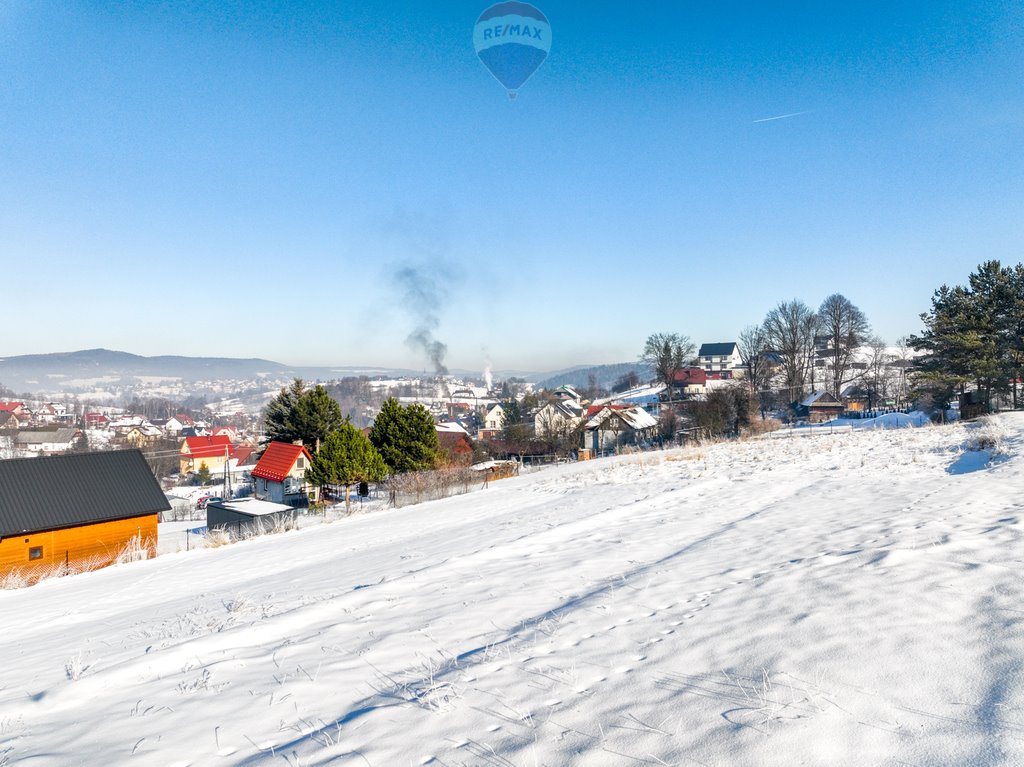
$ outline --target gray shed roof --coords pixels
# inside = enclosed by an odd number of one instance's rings
[[[47,457],[0,460],[0,537],[149,515],[170,509],[170,505],[140,450],[123,450]]]

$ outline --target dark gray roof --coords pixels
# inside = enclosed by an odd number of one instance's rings
[[[0,460],[0,537],[154,514],[171,508],[140,450],[123,450],[47,457]]]
[[[728,356],[732,354],[736,346],[736,342],[726,342],[722,343],[708,343],[702,344],[697,355],[701,357],[708,356]]]

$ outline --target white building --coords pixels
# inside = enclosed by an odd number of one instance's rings
[[[741,355],[735,342],[703,343],[698,351],[698,364],[705,372],[709,378],[725,379],[742,377],[745,372]]]

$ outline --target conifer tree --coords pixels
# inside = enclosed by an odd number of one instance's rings
[[[270,441],[291,442],[299,440],[311,451],[315,451],[319,442],[323,442],[329,433],[337,430],[343,422],[340,406],[320,384],[308,390],[301,378],[296,378],[290,386],[284,388],[265,408],[263,417],[266,436]]]
[[[349,486],[354,483],[369,482],[379,482],[387,476],[387,468],[383,459],[364,434],[346,420],[339,429],[330,433],[321,446],[321,450],[315,455],[307,475],[309,481],[320,487],[332,484],[343,485],[345,489],[345,500],[347,508],[350,499]]]
[[[369,439],[391,471],[397,473],[437,468],[441,459],[440,448],[434,421],[427,409],[417,402],[403,408],[394,398],[389,398],[383,405],[371,429]]]

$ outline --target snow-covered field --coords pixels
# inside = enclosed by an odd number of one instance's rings
[[[1007,433],[997,452],[960,452],[980,431],[971,426],[852,432],[732,444],[559,466],[452,499],[367,515],[220,548],[187,552],[0,593],[0,765],[495,765],[991,765],[1024,763],[1024,465],[1024,417],[1006,414],[997,421]]]

